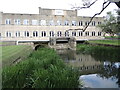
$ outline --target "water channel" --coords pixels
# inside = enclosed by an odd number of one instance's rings
[[[80,75],[79,79],[82,80],[83,87],[96,88],[120,88],[120,62],[116,61],[112,62],[114,61],[108,60],[101,60],[101,58],[96,58],[93,56],[89,54],[77,53],[76,51],[68,50],[57,50],[57,52],[65,62],[66,64],[71,66],[76,67],[79,69],[81,75]],[[104,58],[104,55],[103,56]]]

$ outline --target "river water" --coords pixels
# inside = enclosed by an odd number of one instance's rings
[[[80,75],[79,79],[82,81],[83,87],[96,88],[119,88],[120,86],[120,62],[117,61],[105,60],[104,61],[99,59],[99,56],[97,59],[93,56],[89,54],[77,53],[76,51],[68,50],[57,50],[57,52],[65,62],[66,64],[71,66],[76,67],[79,69],[81,75]],[[104,55],[103,56],[104,58]]]

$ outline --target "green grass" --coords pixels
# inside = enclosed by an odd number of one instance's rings
[[[25,60],[19,63],[14,66],[4,68],[2,74],[3,78],[2,80],[3,88],[77,88],[79,84],[78,78],[79,80],[79,75],[78,71],[72,68],[65,65],[65,64],[53,49],[45,48],[40,48],[39,50],[35,51]]]
[[[0,57],[2,57],[2,65],[3,67],[9,65],[11,65],[15,60],[19,58],[23,59],[27,57],[32,51],[32,47],[25,45],[14,45],[12,46],[2,46],[2,54],[1,52]]]
[[[0,41],[0,45],[12,45],[10,44],[15,45],[15,42],[11,42],[5,41],[4,42]]]
[[[116,45],[120,45],[120,40],[92,40],[87,42],[90,42],[88,43],[99,44],[103,44]]]
[[[117,38],[115,39],[120,38],[120,36],[105,36],[106,39],[112,38],[114,38],[112,39]]]

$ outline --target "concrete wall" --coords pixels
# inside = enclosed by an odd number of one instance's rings
[[[1,39],[4,41],[17,41],[21,40],[26,41],[49,41],[50,35],[50,31],[53,31],[55,35],[55,38],[59,30],[60,32],[61,30],[63,38],[65,35],[65,31],[71,29],[76,29],[80,28],[80,29],[85,27],[85,23],[89,21],[90,19],[90,17],[85,17],[77,16],[77,11],[75,10],[61,10],[49,9],[45,9],[39,8],[39,14],[27,14],[9,13],[0,13],[0,27]],[[76,30],[69,31],[70,36],[72,36],[72,32],[76,32],[76,36],[74,36],[76,40],[91,39],[103,39],[103,32],[100,37],[99,35],[98,37],[98,32],[101,32],[100,28],[97,28],[98,22],[103,22],[103,17],[95,17],[92,22],[96,21],[95,26],[91,23],[89,27],[88,27],[86,31],[89,31],[89,36],[86,36],[84,31],[83,33],[83,36],[79,36],[79,31],[81,30],[74,31]],[[29,37],[25,37],[25,31],[29,31],[30,34]],[[46,20],[46,25],[41,25],[41,20]],[[36,31],[38,32],[38,36],[36,37],[33,36],[33,32]],[[20,24],[18,25],[16,25],[15,20],[18,19],[20,20]],[[24,25],[23,23],[26,18],[28,21],[28,25]],[[44,31],[46,32],[46,36],[44,37],[43,38],[41,32]],[[20,36],[18,37],[16,37],[16,32],[20,31]],[[33,25],[32,22],[32,20],[36,20],[37,22],[37,24]],[[6,20],[8,19],[10,20],[10,24],[8,25],[6,24]],[[8,38],[6,32],[10,32],[11,34],[10,38],[9,36]],[[74,21],[76,22],[76,26],[72,25],[72,21]],[[94,31],[97,34],[94,36],[92,36],[92,32]],[[69,23],[69,25],[65,25],[65,21],[68,21]],[[79,23],[81,20],[83,24],[81,27],[79,24]],[[50,25],[50,21],[53,20],[53,25]],[[62,22],[61,23],[61,25],[58,25],[58,21]]]
[[[54,9],[47,9],[39,7],[39,14],[42,15],[49,15],[50,16],[51,15],[52,16],[56,15],[56,11],[59,11],[58,14],[59,12],[59,15],[66,16],[70,16],[68,17],[75,16],[76,18],[77,14],[77,10],[68,10],[56,9],[58,10]],[[60,14],[60,13],[61,13],[62,14]]]
[[[61,36],[64,37],[65,37],[65,31],[72,28],[74,29],[75,28],[81,28],[78,26],[79,27],[73,26],[75,27],[64,26],[66,27],[60,26],[54,26],[56,27],[52,26],[36,26],[38,27],[34,26],[16,26],[10,25],[8,26],[1,26],[2,28],[2,36],[1,36],[3,41],[10,40],[14,41],[15,40],[39,40],[37,41],[42,40],[49,41],[50,33],[50,31],[54,31],[55,36],[53,37],[56,37],[59,30],[60,31],[61,31],[63,35]],[[84,31],[83,33],[83,36],[79,36],[79,33],[81,30],[74,31],[76,30],[69,31],[69,36],[72,36],[72,32],[76,31],[74,32],[76,32],[76,36],[73,36],[77,39],[75,40],[88,39],[102,39],[103,37],[103,32],[101,36],[98,36],[98,32],[101,32],[98,28],[94,27],[88,27],[86,31],[89,31],[89,36],[86,36]],[[24,33],[26,32],[24,31],[29,31],[30,36],[29,37],[25,37]],[[36,31],[38,32],[38,36],[36,37],[33,36],[33,32]],[[7,37],[6,34],[6,32],[11,32],[11,37]],[[46,36],[44,37],[42,37],[42,31],[45,31],[46,32]],[[20,37],[16,37],[16,32],[19,31],[20,33]],[[94,31],[96,32],[96,36],[92,36],[92,32]]]
[[[2,23],[2,12],[0,12],[0,26]]]

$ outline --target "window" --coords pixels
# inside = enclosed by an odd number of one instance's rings
[[[90,23],[87,21],[86,20],[85,25],[88,25]]]
[[[38,32],[36,31],[33,32],[33,37],[37,37],[38,36]]]
[[[49,24],[53,26],[54,25],[54,21],[52,19],[51,21],[50,19]]]
[[[15,25],[20,25],[20,19],[15,19],[14,21]]]
[[[79,33],[79,36],[83,36],[83,32],[81,30]]]
[[[98,22],[98,25],[102,24],[100,23],[102,22]]]
[[[98,32],[98,36],[101,36],[101,32]]]
[[[95,21],[92,21],[92,26],[95,26]]]
[[[59,32],[58,30],[57,35],[59,38],[62,34],[62,32],[60,31]]]
[[[54,32],[52,31],[50,31],[50,37],[53,37],[54,36]]]
[[[44,31],[42,31],[42,37],[45,37],[46,36],[46,32]]]
[[[89,32],[88,31],[84,33],[86,34],[84,35],[89,36]]]
[[[72,36],[76,36],[76,32],[72,32]]]
[[[23,19],[23,25],[29,25],[29,20],[25,19],[24,21]]]
[[[57,25],[62,25],[60,20],[57,20]]]
[[[20,37],[20,32],[18,30],[16,33],[16,37]]]
[[[72,26],[76,26],[76,21],[72,21]]]
[[[95,32],[92,32],[92,36],[95,36]]]
[[[11,24],[11,20],[10,19],[6,19],[5,24],[7,24],[7,25]]]
[[[24,32],[25,36],[25,37],[29,37],[29,32],[27,31]]]
[[[38,25],[38,21],[36,20],[32,20],[32,25]]]
[[[79,21],[79,26],[82,26],[83,24],[83,22],[81,21]]]
[[[46,24],[46,20],[41,20],[40,23],[40,25],[45,26]]]
[[[65,33],[66,38],[68,35],[69,37],[69,32],[67,30]]]
[[[6,36],[9,37],[11,37],[11,35],[12,37],[11,32],[6,32]]]
[[[69,24],[69,22],[67,21],[65,21],[65,26],[68,26]]]

